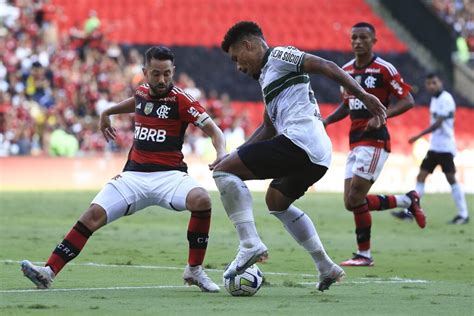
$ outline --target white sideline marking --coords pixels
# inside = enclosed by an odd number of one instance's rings
[[[415,279],[406,279],[397,277],[385,278],[369,278],[359,278],[351,281],[347,280],[341,283],[344,284],[410,284],[424,284],[431,282],[427,280]],[[180,267],[158,266],[152,265],[128,265],[112,264],[90,263],[76,263],[72,262],[67,265],[74,266],[105,267],[108,268],[124,268],[147,269],[177,270],[181,271],[184,269]],[[161,285],[155,286],[120,287],[88,288],[56,289],[41,290],[44,291],[76,291],[99,290],[117,290],[152,289],[179,288],[184,288],[189,286]],[[316,274],[310,274],[278,272],[264,272],[264,274],[271,275],[287,276],[316,277]],[[29,289],[27,290],[0,290],[0,293],[13,293],[32,292],[39,291],[36,289]],[[5,260],[0,260],[0,263],[15,263],[19,264],[20,260],[3,259]],[[301,282],[300,285],[305,285],[312,286],[316,285],[316,282]],[[215,272],[224,272],[220,269],[206,269],[206,271]],[[31,262],[34,264],[42,265],[46,262]]]
[[[115,268],[125,268],[146,269],[150,269],[173,270],[180,270],[180,271],[184,270],[184,266],[182,267],[157,266],[153,265],[139,265],[111,264],[91,263],[93,262],[87,263],[76,263],[72,262],[67,264],[70,266],[85,266]],[[296,273],[274,272],[266,272],[264,273],[270,275],[275,275],[290,276],[292,275],[304,277],[316,277],[316,274],[304,274]],[[18,264],[22,261],[18,260],[5,259],[0,261],[0,263],[16,263]],[[209,272],[219,272],[223,273],[224,269],[208,269],[204,269]],[[31,262],[34,264],[38,265],[42,265],[46,262]]]
[[[155,286],[127,286],[109,287],[87,288],[76,288],[54,289],[37,289],[15,290],[0,290],[0,293],[17,293],[34,292],[38,293],[45,292],[59,292],[82,291],[87,291],[110,290],[125,290],[148,289],[157,289],[180,288],[187,288],[187,285],[180,286],[170,285],[159,285]]]
[[[348,284],[408,284],[406,283],[413,284],[424,284],[429,283],[431,282],[427,280],[417,279],[407,279],[396,277],[393,277],[389,278],[359,278],[355,280],[351,281],[345,281],[341,282],[341,285]],[[302,282],[298,284],[305,285],[316,285],[316,282]],[[335,285],[340,285],[336,283],[335,283]]]

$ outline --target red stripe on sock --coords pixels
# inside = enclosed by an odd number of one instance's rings
[[[207,236],[209,232],[210,226],[211,216],[211,212],[210,211],[206,212],[192,212],[191,217],[189,221],[188,228],[188,232],[205,234]],[[191,248],[191,244],[189,248],[188,260],[188,264],[192,266],[201,265],[204,260],[206,252],[206,248]],[[207,239],[206,243],[205,247],[207,247]]]
[[[69,232],[65,237],[64,240],[66,240],[72,245],[80,252],[83,248],[87,241],[89,237],[82,234],[79,227],[78,229],[76,224]],[[46,266],[50,266],[56,276],[67,263],[63,258],[62,258],[53,252],[48,259]],[[75,258],[74,256],[71,260]]]
[[[369,210],[381,210],[381,205],[379,197],[376,195],[367,195],[366,199]]]
[[[386,196],[388,200],[388,208],[390,209],[395,208],[397,207],[396,203],[396,199],[394,195],[388,195]]]
[[[207,233],[209,232],[211,217],[210,212],[206,212],[202,214],[200,214],[197,212],[193,212],[192,211],[190,220],[188,226],[188,231],[195,232],[203,233]]]
[[[356,227],[356,230],[365,229],[363,230],[368,230],[369,235],[370,235],[371,223],[371,213],[370,215],[368,204],[364,204],[364,205],[357,207],[352,210],[354,214],[354,218]],[[369,250],[370,248],[370,237],[369,240],[364,241],[362,242],[358,242],[358,249],[361,251]]]
[[[189,249],[188,265],[193,266],[202,265],[203,262],[205,257],[206,251],[206,249]]]
[[[364,204],[353,208],[350,210],[355,214],[361,214],[369,211],[369,208],[367,203]]]
[[[65,265],[66,263],[61,257],[53,253],[52,253],[48,259],[47,264],[46,262],[45,266],[50,266],[54,273],[57,275]]]
[[[371,226],[371,214],[368,212],[364,212],[366,213],[360,213],[358,214],[354,213],[354,217],[356,226],[356,228],[366,228]]]

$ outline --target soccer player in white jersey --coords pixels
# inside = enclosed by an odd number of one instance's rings
[[[409,139],[409,143],[413,143],[424,135],[431,133],[430,149],[421,164],[419,172],[417,176],[416,190],[421,197],[424,193],[425,181],[428,175],[432,173],[439,164],[448,182],[451,186],[451,193],[459,213],[448,223],[455,224],[466,224],[469,220],[469,216],[464,193],[460,185],[456,180],[455,173],[456,171],[453,159],[456,152],[456,146],[454,134],[454,128],[455,102],[451,94],[444,89],[442,81],[437,74],[431,73],[426,78],[425,85],[427,90],[432,96],[430,104],[431,124],[429,127]],[[405,210],[398,212],[392,212],[393,215],[401,219],[412,219],[412,214]]]
[[[261,240],[256,229],[253,216],[251,195],[244,181],[255,179],[273,179],[266,194],[266,203],[270,213],[279,219],[293,238],[308,251],[314,261],[319,272],[318,290],[323,291],[327,289],[344,275],[344,271],[329,258],[325,251],[311,219],[292,203],[303,195],[307,189],[324,176],[331,162],[332,146],[330,140],[325,131],[316,100],[310,85],[308,73],[318,73],[334,80],[359,97],[376,117],[378,126],[385,123],[386,109],[377,98],[365,92],[360,85],[333,62],[303,52],[291,46],[269,48],[259,27],[255,22],[243,21],[234,25],[227,31],[221,46],[236,64],[238,70],[259,81],[261,87],[265,104],[264,121],[240,148],[211,166],[214,170],[214,178],[221,195],[222,202],[229,218],[235,225],[240,241],[238,254],[224,272],[224,277],[232,277],[241,273],[249,266],[267,256],[267,248]]]

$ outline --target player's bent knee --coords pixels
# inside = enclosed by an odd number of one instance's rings
[[[211,209],[212,205],[209,193],[203,188],[193,188],[188,194],[186,200],[186,208],[191,211],[205,211]]]
[[[292,204],[283,203],[279,201],[273,197],[269,196],[269,194],[267,194],[266,197],[266,203],[267,207],[270,212],[279,212],[284,211]]]
[[[267,192],[265,197],[265,201],[268,209],[271,212],[279,212],[287,210],[294,201],[294,199],[290,198],[289,198],[284,195],[279,191],[274,188],[270,187]]]
[[[365,197],[361,198],[358,193],[353,193],[351,192],[345,202],[345,206],[348,211],[352,211],[352,209],[359,206],[365,202]]]
[[[105,225],[107,221],[107,215],[105,210],[100,206],[96,204],[92,204],[86,212],[80,217],[79,221],[83,223],[87,228],[93,232],[97,230],[101,227]]]

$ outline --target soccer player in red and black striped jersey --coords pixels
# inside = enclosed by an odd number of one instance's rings
[[[354,213],[358,250],[351,259],[340,263],[344,266],[373,266],[373,261],[370,250],[371,226],[371,219],[370,210],[384,210],[399,207],[408,208],[415,217],[419,226],[424,229],[425,223],[425,216],[419,204],[419,197],[416,191],[411,191],[404,195],[368,195],[369,190],[378,177],[390,152],[390,136],[386,125],[376,128],[378,122],[367,109],[363,102],[347,91],[343,90],[343,101],[340,105],[324,122],[326,126],[342,119],[349,115],[351,120],[351,126],[349,135],[350,149],[346,165],[344,193],[344,200],[346,209]],[[342,67],[350,75],[369,93],[375,95],[387,108],[387,118],[399,115],[410,109],[414,103],[410,86],[404,82],[401,76],[393,65],[374,54],[372,49],[377,40],[375,29],[370,23],[361,22],[352,26],[351,43],[355,58]],[[394,96],[399,100],[390,105],[390,96]]]
[[[218,159],[222,158],[226,153],[223,133],[206,113],[203,107],[189,95],[179,88],[173,85],[174,65],[174,55],[167,47],[152,47],[145,53],[145,66],[143,70],[147,83],[138,87],[133,98],[127,99],[103,112],[100,121],[100,127],[107,141],[115,139],[116,133],[109,119],[110,115],[135,112],[135,125],[134,142],[122,173],[110,180],[94,199],[89,208],[80,218],[62,242],[58,244],[46,263],[45,267],[37,266],[26,260],[20,264],[25,275],[40,288],[49,288],[54,278],[68,262],[77,257],[91,235],[100,228],[123,216],[130,215],[151,205],[156,205],[175,211],[190,210],[191,216],[188,227],[189,254],[183,277],[188,284],[199,286],[204,292],[216,292],[220,289],[207,275],[202,266],[207,246],[211,214],[211,202],[208,192],[186,173],[187,167],[183,160],[182,148],[186,127],[191,123],[202,129],[212,140]]]

